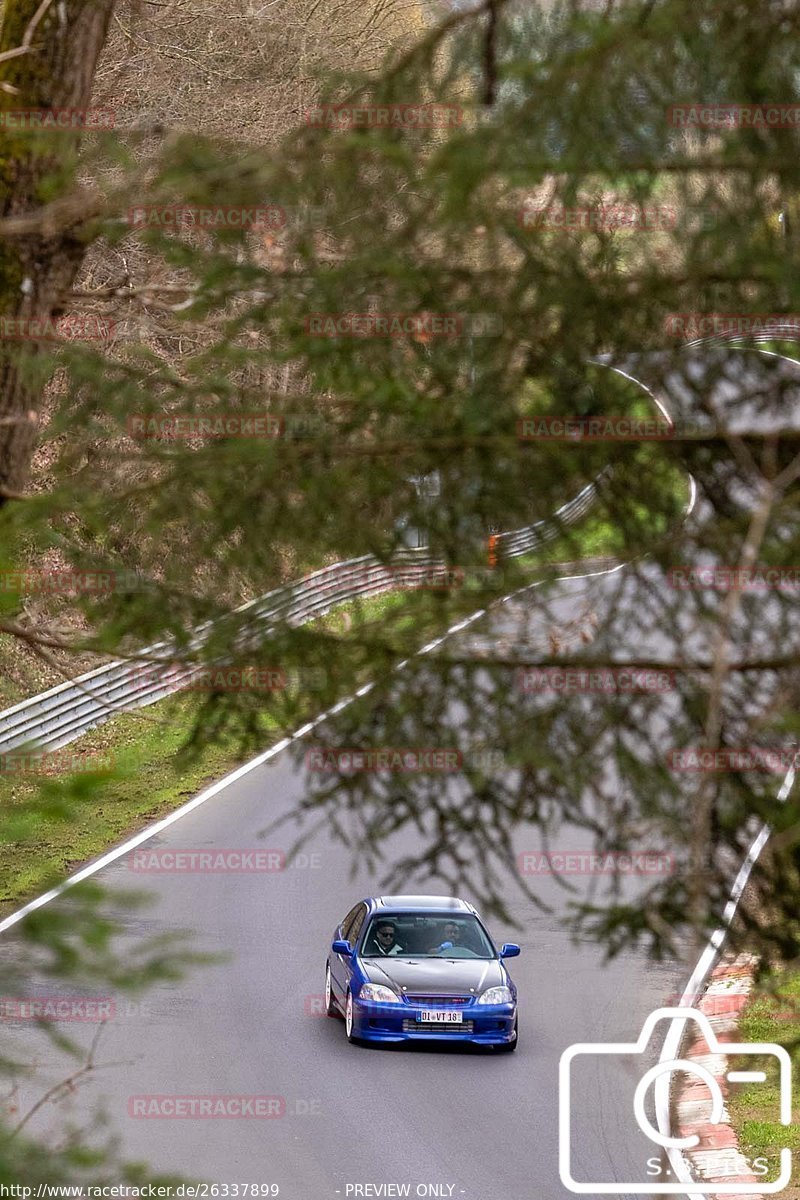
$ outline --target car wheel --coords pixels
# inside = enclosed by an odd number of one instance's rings
[[[330,965],[326,963],[325,982],[325,1006],[327,1015],[333,1017],[340,1015],[338,1007],[333,996]]]
[[[514,1036],[512,1041],[503,1045],[499,1049],[503,1052],[509,1053],[516,1050],[519,1042],[518,1021],[518,1016],[515,1020],[514,1031]]]
[[[345,1027],[348,1040],[352,1044],[359,1044],[359,1039],[353,1034],[354,1024],[354,1005],[351,992],[348,990],[346,995],[345,1010]]]

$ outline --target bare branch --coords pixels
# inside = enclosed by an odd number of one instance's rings
[[[21,45],[17,48],[0,53],[0,62],[16,58],[28,54],[32,48],[32,40],[37,27],[52,4],[52,0],[42,0],[36,12],[32,18],[25,32]]]
[[[114,1066],[125,1066],[132,1065],[132,1060],[120,1061],[97,1064],[95,1060],[95,1053],[106,1022],[104,1020],[99,1026],[92,1041],[86,1062],[70,1076],[56,1084],[45,1092],[11,1131],[11,1137],[17,1136],[24,1127],[39,1110],[52,1100],[56,1099],[62,1094],[74,1091],[76,1083],[84,1077],[95,1070],[108,1068]]]

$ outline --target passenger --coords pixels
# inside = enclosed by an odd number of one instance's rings
[[[441,952],[454,947],[460,947],[467,948],[463,940],[462,928],[461,924],[454,921],[447,921],[444,926],[442,941],[437,945],[431,947],[426,953],[433,954]]]

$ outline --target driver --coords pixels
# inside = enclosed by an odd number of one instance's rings
[[[437,945],[431,947],[426,953],[433,954],[441,952],[454,946],[467,948],[464,942],[463,937],[462,927],[460,923],[453,921],[449,921],[444,924],[442,941]]]
[[[395,956],[403,952],[403,948],[396,940],[396,926],[390,921],[380,921],[377,925],[374,932],[370,937],[369,952],[381,956]]]

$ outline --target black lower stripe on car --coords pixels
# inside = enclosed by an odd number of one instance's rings
[[[403,1032],[410,1033],[423,1031],[428,1032],[445,1033],[449,1032],[456,1033],[473,1033],[473,1022],[469,1020],[457,1023],[420,1022],[413,1019],[403,1019]]]

